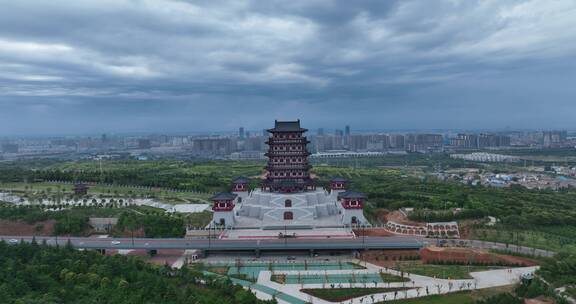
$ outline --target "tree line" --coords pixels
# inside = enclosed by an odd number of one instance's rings
[[[119,255],[107,256],[91,251],[78,251],[69,246],[57,248],[35,243],[12,245],[0,242],[0,298],[2,303],[12,304],[29,303],[147,303],[250,304],[272,304],[276,301],[260,301],[251,292],[231,283],[228,279],[206,276],[200,272],[190,268],[174,269],[167,266],[155,266],[147,263],[136,257],[128,257]]]

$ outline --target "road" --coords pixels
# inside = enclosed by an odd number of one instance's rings
[[[423,243],[415,238],[407,237],[369,237],[353,239],[330,239],[320,240],[292,239],[282,240],[278,239],[264,240],[217,240],[170,238],[160,239],[144,238],[100,238],[78,237],[35,237],[38,243],[45,242],[49,245],[58,245],[63,246],[70,242],[75,248],[92,249],[145,249],[149,250],[168,249],[194,249],[224,251],[263,250],[339,250],[384,249],[420,249]],[[1,239],[9,243],[22,240],[26,242],[32,242],[33,236],[0,236]]]

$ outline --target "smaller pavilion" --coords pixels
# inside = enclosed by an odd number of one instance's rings
[[[237,196],[236,194],[226,192],[222,192],[216,194],[209,199],[213,201],[213,205],[212,209],[214,213],[213,218],[213,222],[219,225],[224,226],[233,226],[234,222],[234,213],[233,211],[235,206],[234,202]]]

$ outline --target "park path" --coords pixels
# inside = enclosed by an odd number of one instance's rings
[[[534,273],[539,267],[531,267],[491,270],[471,273],[473,279],[457,280],[451,280],[439,279],[412,274],[405,274],[411,282],[399,283],[349,283],[335,284],[335,288],[362,287],[376,287],[383,288],[402,287],[411,288],[405,291],[381,293],[359,297],[341,302],[348,304],[368,304],[397,299],[405,299],[437,294],[445,294],[458,291],[480,289],[517,284],[522,276]],[[305,288],[332,288],[326,284],[281,284],[271,280],[272,271],[261,271],[257,280],[257,284],[290,296],[306,303],[323,304],[335,303],[313,297],[299,290]],[[290,274],[313,275],[348,274],[353,272],[358,275],[366,273],[377,274],[381,272],[397,276],[401,274],[397,271],[384,268],[372,264],[361,262],[368,268],[363,270],[347,270],[295,271],[275,271],[274,274]],[[299,303],[296,301],[282,301],[289,303]]]

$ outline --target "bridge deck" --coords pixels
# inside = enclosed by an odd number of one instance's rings
[[[76,248],[93,249],[145,249],[149,250],[170,249],[193,249],[227,251],[258,250],[335,250],[339,249],[350,250],[373,249],[418,249],[422,247],[422,242],[415,238],[409,237],[370,237],[351,239],[328,239],[324,240],[312,239],[286,239],[256,240],[219,240],[171,238],[167,239],[137,238],[98,238],[76,237],[67,238],[57,237],[35,237],[38,243],[46,242],[46,244],[63,246],[69,243]],[[34,237],[11,236],[2,236],[1,239],[9,243],[16,243],[22,241],[31,242]]]

